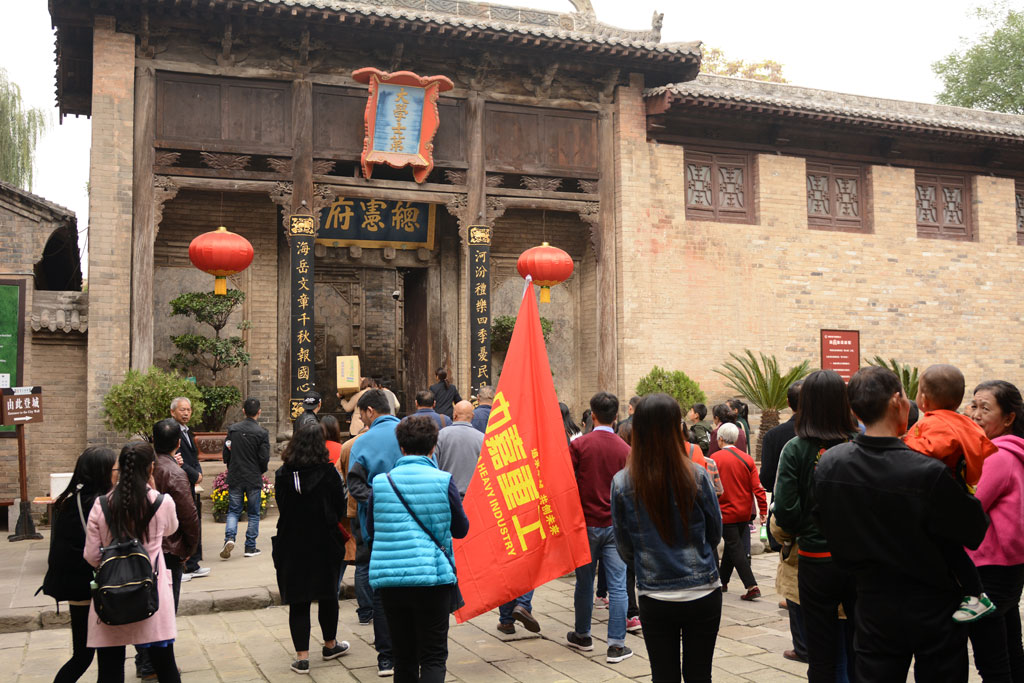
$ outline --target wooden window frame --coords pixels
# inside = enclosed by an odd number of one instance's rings
[[[750,224],[755,222],[753,173],[754,169],[752,153],[741,151],[686,147],[684,151],[684,166],[683,170],[685,214],[687,220],[698,220],[731,223]],[[744,199],[742,210],[722,206],[719,183],[714,182],[722,166],[742,168],[743,178],[740,184]],[[710,206],[691,204],[689,200],[690,164],[695,162],[710,165],[711,191],[712,197]]]
[[[917,234],[918,238],[941,239],[959,241],[972,241],[976,238],[972,221],[973,200],[971,190],[971,174],[952,173],[935,170],[915,169],[915,209],[917,220]],[[945,190],[954,188],[961,190],[961,209],[963,223],[959,225],[945,222]],[[936,217],[936,221],[922,221],[920,205],[921,187],[933,186]]]
[[[1017,245],[1024,245],[1024,180],[1017,179],[1015,182],[1015,205]]]
[[[868,191],[866,167],[862,164],[837,162],[821,159],[806,159],[806,177],[823,175],[826,179],[826,187],[829,199],[829,215],[811,214],[810,201],[810,188],[807,189],[807,206],[808,226],[813,229],[817,229],[846,232],[867,233],[871,232],[871,224],[866,213],[868,206],[867,195]],[[856,218],[838,216],[838,202],[835,195],[839,192],[836,181],[841,179],[850,179],[855,181],[857,185],[855,204],[857,213]]]

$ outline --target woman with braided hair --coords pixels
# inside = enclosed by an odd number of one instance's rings
[[[93,505],[87,521],[84,559],[95,567],[100,563],[102,547],[110,544],[114,538],[134,537],[143,544],[157,574],[159,609],[154,615],[141,621],[117,626],[105,624],[98,618],[94,606],[90,606],[87,646],[97,649],[99,683],[121,683],[124,679],[125,645],[135,645],[149,650],[151,660],[160,682],[180,683],[173,650],[176,628],[171,580],[171,573],[167,571],[161,547],[163,538],[174,533],[178,526],[174,503],[170,497],[165,497],[150,519],[151,506],[159,495],[152,487],[152,477],[156,455],[152,446],[145,442],[132,442],[123,447],[118,458],[119,479],[116,485],[106,497],[109,509],[109,524],[100,504]]]

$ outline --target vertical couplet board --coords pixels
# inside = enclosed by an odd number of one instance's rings
[[[0,388],[16,387],[22,380],[24,323],[25,294],[23,280],[0,280]],[[15,428],[11,426],[0,427],[0,437],[15,437]]]
[[[821,368],[836,371],[847,384],[854,373],[859,369],[860,362],[859,339],[859,330],[820,330],[821,356]]]
[[[314,217],[310,215],[292,215],[289,220],[288,235],[290,254],[290,309],[291,329],[290,348],[291,360],[290,415],[293,420],[303,412],[302,402],[306,393],[315,389],[315,373],[313,336],[314,324],[313,290],[314,276],[314,244],[316,237],[316,226]]]
[[[489,253],[492,231],[490,226],[470,226],[468,230],[469,236],[469,269],[471,332],[471,384],[474,390],[487,385],[491,385],[491,350],[490,337],[491,329],[490,274],[491,266]]]

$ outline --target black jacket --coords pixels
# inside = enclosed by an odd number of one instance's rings
[[[795,429],[795,414],[787,421],[778,425],[766,432],[763,440],[761,456],[761,466],[759,472],[760,481],[764,489],[769,493],[773,492],[778,469],[779,459],[783,448],[790,440],[796,436]]]
[[[184,469],[188,477],[190,484],[194,486],[198,480],[199,476],[202,472],[202,468],[199,461],[197,448],[194,431],[186,426],[185,430],[187,434],[181,434],[179,448],[179,452],[183,460],[182,469]]]
[[[818,518],[834,560],[855,573],[859,590],[889,592],[917,589],[944,591],[955,590],[954,580],[939,549],[939,543],[976,548],[985,536],[989,521],[979,501],[965,491],[942,462],[913,451],[899,439],[857,435],[853,441],[833,447],[822,456],[814,475]]]
[[[93,568],[84,560],[85,530],[79,513],[76,497],[81,494],[82,514],[87,521],[96,496],[96,492],[87,492],[67,498],[57,513],[52,527],[47,569],[42,588],[45,594],[59,601],[82,601],[91,599],[90,584],[93,578]]]
[[[454,404],[463,400],[454,384],[450,383],[446,387],[444,382],[439,382],[430,386],[429,389],[435,396],[435,402],[434,409],[437,413],[452,418]]]
[[[344,482],[334,465],[326,463],[296,470],[285,464],[275,473],[275,497],[279,512],[277,535],[272,538],[272,552],[282,604],[304,603],[323,598],[337,599],[338,579],[344,555],[344,540],[337,523],[347,516],[347,501]]]
[[[222,453],[223,462],[228,466],[227,477],[227,486],[247,489],[260,488],[262,484],[262,474],[267,471],[270,454],[270,448],[268,431],[251,418],[247,418],[229,426]]]

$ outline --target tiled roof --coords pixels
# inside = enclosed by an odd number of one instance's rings
[[[69,209],[49,201],[39,196],[18,187],[10,183],[0,180],[0,194],[9,193],[17,196],[23,200],[38,207],[44,208],[49,211],[62,217],[75,220],[75,213]]]
[[[1024,138],[1024,116],[948,106],[869,97],[783,84],[701,74],[695,80],[650,88],[644,94],[650,98],[668,95],[668,104],[678,99],[689,99],[740,104],[760,108],[781,110],[812,115],[832,115],[848,119],[934,129],[940,129],[1003,137]]]
[[[569,13],[561,13],[463,0],[368,0],[361,2],[351,2],[343,0],[248,0],[256,4],[279,6],[300,10],[316,10],[415,21],[528,35],[537,37],[625,47],[665,54],[700,57],[700,42],[672,43],[660,43],[661,15],[655,13],[652,29],[633,31],[610,26],[599,22],[591,9]],[[589,8],[589,1],[573,3],[578,7],[583,6]]]

